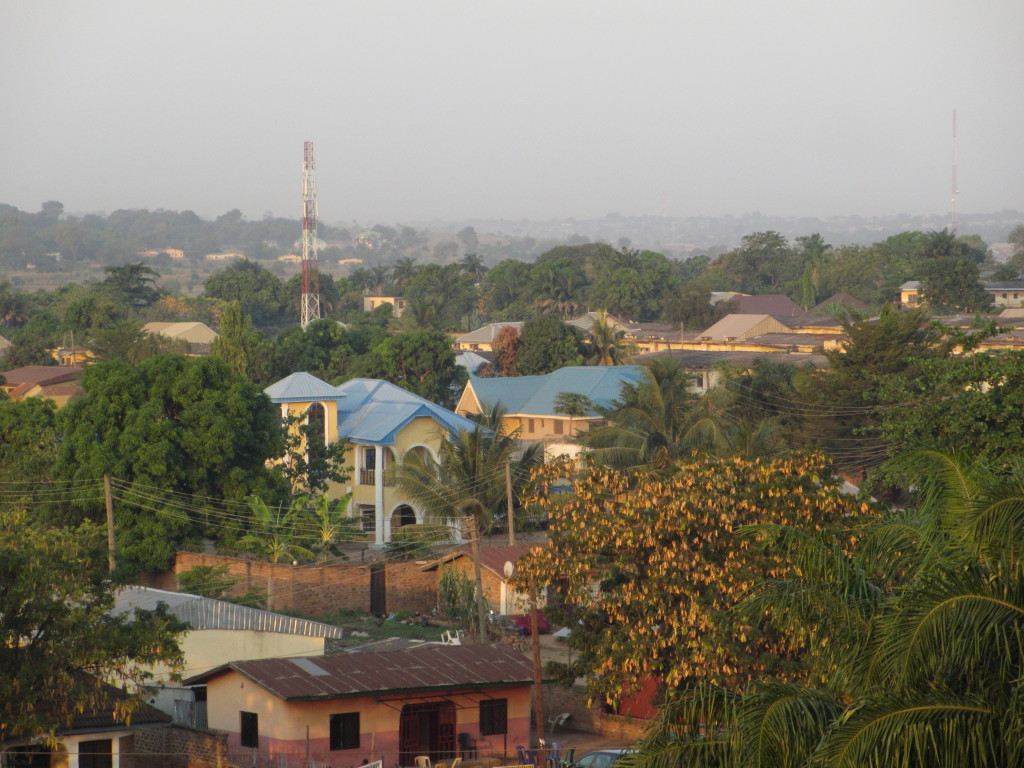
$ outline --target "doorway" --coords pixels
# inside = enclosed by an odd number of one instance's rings
[[[400,761],[403,766],[415,765],[415,757],[423,755],[429,756],[432,762],[450,759],[456,755],[456,736],[455,732],[456,720],[454,703],[447,701],[405,705],[401,711],[399,732],[400,744]]]

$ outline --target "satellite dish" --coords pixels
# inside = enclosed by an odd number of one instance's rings
[[[506,561],[503,568],[504,574],[507,579],[511,579],[513,575],[515,570],[514,564],[510,561]]]

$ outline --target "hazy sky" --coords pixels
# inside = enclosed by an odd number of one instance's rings
[[[432,219],[598,217],[610,212],[680,216],[761,213],[790,216],[923,214],[949,211],[952,155],[951,114],[957,108],[961,212],[1024,209],[1024,2],[1020,0],[620,0],[515,0],[304,1],[298,0],[3,0],[0,4],[0,200],[28,211],[53,198],[76,212],[139,208],[191,209],[207,218],[237,207],[251,220],[266,213],[300,217],[302,141],[315,141],[321,219],[330,222],[394,223]]]

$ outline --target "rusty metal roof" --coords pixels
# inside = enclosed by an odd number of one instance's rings
[[[294,658],[282,658],[233,662],[188,680],[186,684],[203,683],[230,670],[238,672],[274,695],[286,700],[327,699],[378,694],[430,690],[444,690],[530,684],[532,680],[532,665],[524,655],[506,646],[494,645],[474,645],[460,646],[442,645],[405,650]]]

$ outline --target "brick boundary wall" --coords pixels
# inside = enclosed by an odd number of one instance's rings
[[[620,746],[627,746],[643,736],[652,721],[626,716],[613,715],[605,712],[599,703],[588,708],[585,690],[582,685],[575,685],[571,688],[547,682],[543,687],[543,699],[545,720],[562,713],[568,712],[571,716],[563,728],[567,730],[597,734],[621,741]],[[556,733],[547,735],[549,741],[555,741],[562,731],[561,727]]]
[[[167,727],[139,729],[130,736],[122,740],[122,750],[128,753],[121,758],[121,768],[227,768],[228,762],[226,757],[227,735],[176,725]]]
[[[177,575],[194,567],[228,565],[228,575],[239,580],[231,592],[234,597],[254,590],[267,594],[268,610],[292,610],[310,616],[326,616],[341,610],[370,612],[370,564],[306,565],[296,566],[198,553],[178,552],[172,573],[151,576],[145,580],[147,585],[177,591]],[[388,612],[429,612],[436,608],[438,570],[422,571],[415,561],[385,563],[386,607]]]

